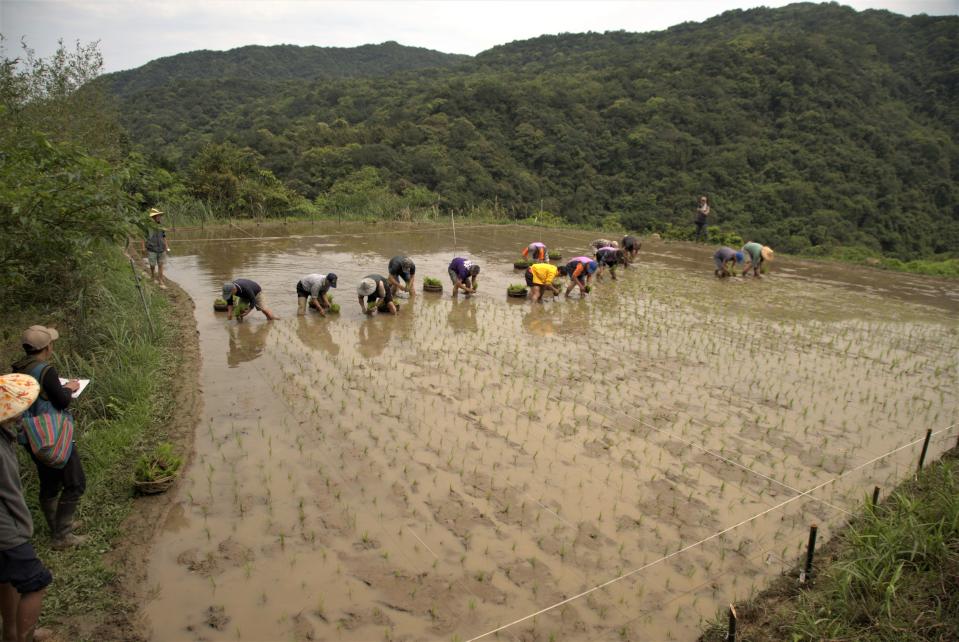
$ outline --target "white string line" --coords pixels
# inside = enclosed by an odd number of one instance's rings
[[[304,235],[290,234],[279,236],[198,238],[172,238],[169,242],[186,243],[224,242],[228,241],[279,240],[321,238],[356,237],[361,237],[416,233],[432,233],[452,230],[451,227],[427,227],[418,229],[400,230],[394,230],[379,232],[359,232],[355,233],[341,232],[322,234],[308,234]],[[505,227],[498,224],[478,224],[471,226],[460,226],[460,230],[467,229],[497,227]]]
[[[879,460],[924,441],[925,436],[899,447],[864,463],[816,486],[763,511],[738,523],[679,549],[644,565],[540,610],[469,639],[467,642],[473,642],[535,617],[576,600],[663,562],[721,536],[737,528],[764,516],[843,478]],[[953,424],[932,433],[933,436],[952,429],[958,424]]]

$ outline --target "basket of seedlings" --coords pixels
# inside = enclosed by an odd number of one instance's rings
[[[425,277],[423,283],[423,291],[428,292],[442,292],[443,288],[442,284],[439,279],[434,278],[430,277]]]
[[[518,269],[523,270],[527,269],[532,263],[526,260],[514,261],[513,265],[514,269]]]
[[[515,298],[525,298],[528,294],[528,289],[525,285],[521,284],[509,284],[507,291],[507,296]]]
[[[213,306],[214,310],[220,312],[227,311],[228,305],[226,301],[222,298],[218,298],[214,300]]]
[[[141,494],[156,494],[164,492],[172,486],[178,476],[182,463],[182,459],[174,453],[172,444],[165,442],[158,445],[152,452],[141,455],[134,469],[134,490]]]
[[[562,254],[559,252],[553,251],[549,251],[548,256],[549,260],[558,260],[562,259]]]

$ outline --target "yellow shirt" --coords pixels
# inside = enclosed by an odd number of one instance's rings
[[[531,273],[533,278],[533,283],[536,285],[547,285],[551,284],[558,274],[558,269],[556,266],[546,263],[538,263],[530,266]]]

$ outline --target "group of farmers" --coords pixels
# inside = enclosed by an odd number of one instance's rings
[[[386,278],[380,274],[370,274],[361,279],[356,289],[358,305],[363,313],[369,315],[374,312],[396,314],[399,310],[394,297],[399,290],[414,295],[415,264],[408,256],[395,256],[388,262]],[[298,300],[298,315],[304,315],[309,307],[324,316],[333,308],[329,290],[337,287],[338,277],[333,272],[325,274],[315,273],[306,275],[298,280],[295,287]],[[270,321],[277,318],[266,305],[261,286],[252,280],[239,278],[224,283],[222,287],[222,297],[227,307],[228,319],[232,319],[237,302],[244,303],[243,310],[235,316],[239,322],[254,309],[260,310]],[[454,297],[461,291],[468,295],[476,291],[480,266],[463,257],[455,257],[448,266],[448,273],[452,283]]]
[[[521,253],[529,264],[524,275],[529,297],[532,302],[540,302],[546,290],[557,296],[561,293],[555,282],[558,277],[570,277],[564,293],[568,297],[575,287],[583,298],[591,291],[593,278],[600,280],[608,269],[611,279],[616,280],[616,267],[627,267],[637,259],[641,244],[635,236],[626,235],[619,242],[599,238],[590,244],[595,251],[592,257],[583,255],[572,258],[564,266],[550,263],[548,248],[541,242],[532,242]],[[394,298],[399,291],[413,295],[416,266],[412,259],[403,255],[392,257],[387,266],[387,275],[369,274],[362,279],[356,288],[358,305],[363,313],[368,315],[374,312],[396,314],[399,309]],[[234,308],[240,300],[244,309],[235,316],[239,322],[255,309],[260,310],[270,321],[277,318],[266,305],[261,286],[253,280],[239,278],[223,283],[222,295],[227,307],[228,319],[233,319]],[[328,290],[337,287],[338,276],[334,273],[311,273],[297,280],[298,314],[303,316],[309,307],[325,317],[333,305]],[[732,265],[745,263],[743,271],[744,276],[751,270],[757,278],[764,263],[773,259],[773,249],[755,242],[747,242],[739,252],[723,246],[714,255],[716,277],[730,276]],[[467,258],[457,256],[449,263],[448,272],[455,297],[461,291],[468,295],[476,291],[480,267]]]

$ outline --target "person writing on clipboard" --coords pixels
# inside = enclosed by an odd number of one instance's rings
[[[82,544],[85,538],[73,534],[74,518],[79,500],[85,491],[86,480],[77,446],[75,442],[68,460],[62,468],[54,468],[43,463],[31,452],[31,457],[36,465],[40,484],[39,501],[42,512],[51,532],[51,546],[58,551]],[[80,383],[76,378],[62,383],[56,368],[51,362],[55,342],[59,337],[58,330],[34,324],[21,334],[21,343],[26,355],[11,365],[15,372],[30,375],[39,382],[41,390],[39,396],[27,412],[36,415],[48,410],[50,406],[57,410],[66,410],[72,401],[72,395],[80,389]]]

